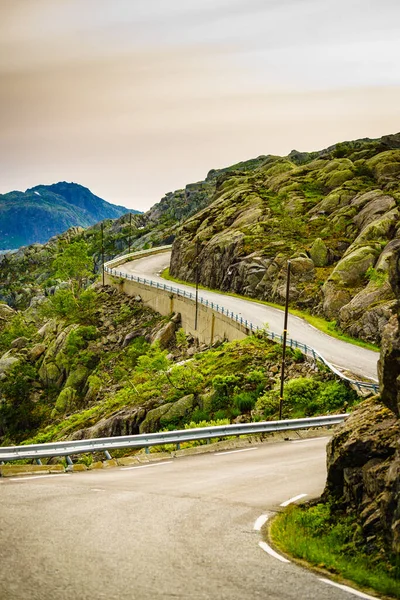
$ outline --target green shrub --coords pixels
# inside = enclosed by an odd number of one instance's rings
[[[6,325],[0,335],[0,351],[8,350],[13,340],[19,337],[25,337],[29,339],[33,336],[36,330],[35,326],[26,322],[23,315],[21,313],[17,313]]]
[[[176,339],[176,343],[178,347],[182,348],[186,348],[188,347],[188,343],[185,331],[183,328],[179,328],[175,335]]]
[[[125,355],[127,364],[131,367],[136,367],[137,363],[140,356],[147,354],[151,344],[148,344],[143,336],[141,336],[134,339],[130,344],[125,351]]]
[[[383,271],[370,266],[367,270],[365,274],[365,275],[368,280],[373,282],[380,286],[384,284],[388,277],[387,273]]]
[[[350,405],[357,401],[358,399],[356,392],[343,383],[338,381],[333,381],[325,384],[321,389],[318,395],[318,402],[322,410],[329,411],[334,411],[338,409],[345,409]]]
[[[256,401],[256,397],[254,393],[250,392],[242,392],[234,396],[233,400],[233,404],[235,408],[239,410],[241,414],[245,413],[249,413],[254,408]]]
[[[209,414],[205,411],[199,408],[196,408],[193,412],[191,416],[191,423],[195,423],[196,424],[207,421],[209,418]]]
[[[301,378],[303,377],[290,380],[285,384],[284,391],[284,398],[285,404],[289,410],[293,408],[296,412],[300,412],[307,416],[313,415],[318,409],[318,402],[317,400],[321,385],[319,382],[311,378]]]
[[[264,417],[268,419],[278,414],[279,410],[279,389],[274,389],[267,392],[260,396],[256,402],[255,409],[263,413]]]
[[[98,337],[98,332],[95,326],[81,326],[76,329],[71,331],[68,336],[65,346],[65,353],[70,357],[76,357],[79,351],[87,347],[89,341],[94,340]]]
[[[37,372],[35,368],[27,363],[19,362],[13,365],[9,370],[5,379],[0,382],[0,396],[3,395],[3,399],[0,403],[0,435],[11,437],[15,437],[18,441],[28,431],[37,427],[40,423],[43,417],[44,409],[39,403],[34,402],[31,396],[32,385],[37,378]]]

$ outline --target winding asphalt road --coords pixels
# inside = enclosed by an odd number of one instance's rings
[[[289,315],[288,324],[288,336],[317,350],[330,362],[341,369],[348,371],[356,376],[365,377],[377,381],[377,364],[379,353],[346,343],[323,333],[315,328],[299,317]],[[281,334],[283,329],[283,311],[278,309],[255,302],[241,299],[220,293],[200,290],[198,295],[228,309],[259,326],[264,326],[268,322],[268,328],[273,332]],[[129,262],[117,267],[118,271],[144,277],[193,292],[194,287],[190,285],[175,284],[158,276],[170,263],[170,251],[166,252]]]
[[[272,515],[281,503],[302,494],[307,498],[319,496],[325,483],[325,455],[326,437],[313,439],[266,443],[237,451],[178,458],[164,462],[132,467],[52,476],[0,479],[0,599],[5,600],[159,600],[163,599],[224,600],[348,600],[357,596],[320,580],[319,576],[290,563],[284,563],[264,551],[259,545],[262,533],[254,530],[255,521],[263,514]]]

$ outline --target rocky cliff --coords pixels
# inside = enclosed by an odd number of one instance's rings
[[[227,290],[282,304],[285,296],[286,264],[289,257],[292,262],[291,304],[337,322],[341,329],[354,336],[378,343],[393,312],[395,301],[387,276],[389,260],[397,246],[400,235],[399,215],[400,193],[400,133],[377,140],[362,140],[340,144],[318,153],[302,154],[294,151],[287,157],[261,157],[252,172],[242,166],[218,175],[214,195],[211,204],[184,222],[174,243],[170,271],[173,276],[191,281],[195,278],[195,258],[199,251],[200,282],[206,286]]]
[[[356,511],[367,544],[384,549],[395,554],[400,554],[400,284],[400,245],[397,245],[389,263],[389,280],[396,298],[395,310],[383,331],[381,356],[379,362],[380,398],[371,399],[361,404],[340,428],[329,443],[327,459],[328,471],[327,485],[324,494],[325,499],[331,499],[350,510]]]

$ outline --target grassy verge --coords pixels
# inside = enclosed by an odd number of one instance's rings
[[[380,348],[374,344],[352,337],[336,329],[334,321],[328,321],[321,317],[315,316],[299,309],[290,308],[289,312],[295,316],[302,318],[315,328],[332,337],[370,350],[379,352]],[[279,304],[249,297],[238,294],[205,287],[206,286],[199,285],[199,289],[216,292],[224,295],[231,296],[249,301],[254,302],[282,310],[284,310],[284,306]],[[160,275],[165,279],[177,283],[186,284],[186,285],[191,283],[171,276],[167,267]]]
[[[271,524],[270,533],[273,542],[277,548],[294,557],[305,561],[315,567],[328,570],[339,578],[343,578],[365,588],[369,588],[391,597],[400,598],[400,564],[399,557],[390,556],[365,542],[355,515],[339,514],[328,504],[319,504],[312,506],[291,506],[273,520]]]

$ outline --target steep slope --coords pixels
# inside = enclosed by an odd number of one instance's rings
[[[63,232],[73,226],[87,227],[106,218],[116,218],[127,212],[126,208],[111,204],[91,193],[89,189],[74,183],[61,182],[50,186],[40,185],[22,192],[16,191],[0,196],[0,250],[11,249],[30,244],[46,242],[50,237]]]
[[[302,154],[294,151],[287,157],[265,156],[252,172],[241,168],[220,174],[216,180],[216,190],[211,204],[187,220],[182,226],[174,243],[171,264],[171,275],[190,281],[195,279],[196,259],[198,253],[200,282],[205,285],[279,303],[284,302],[287,260],[291,258],[292,266],[291,304],[336,321],[342,330],[366,340],[379,343],[383,329],[392,314],[395,299],[387,280],[387,263],[393,251],[393,244],[400,236],[399,215],[400,193],[400,133],[377,140],[361,140],[340,144],[318,153]]]

